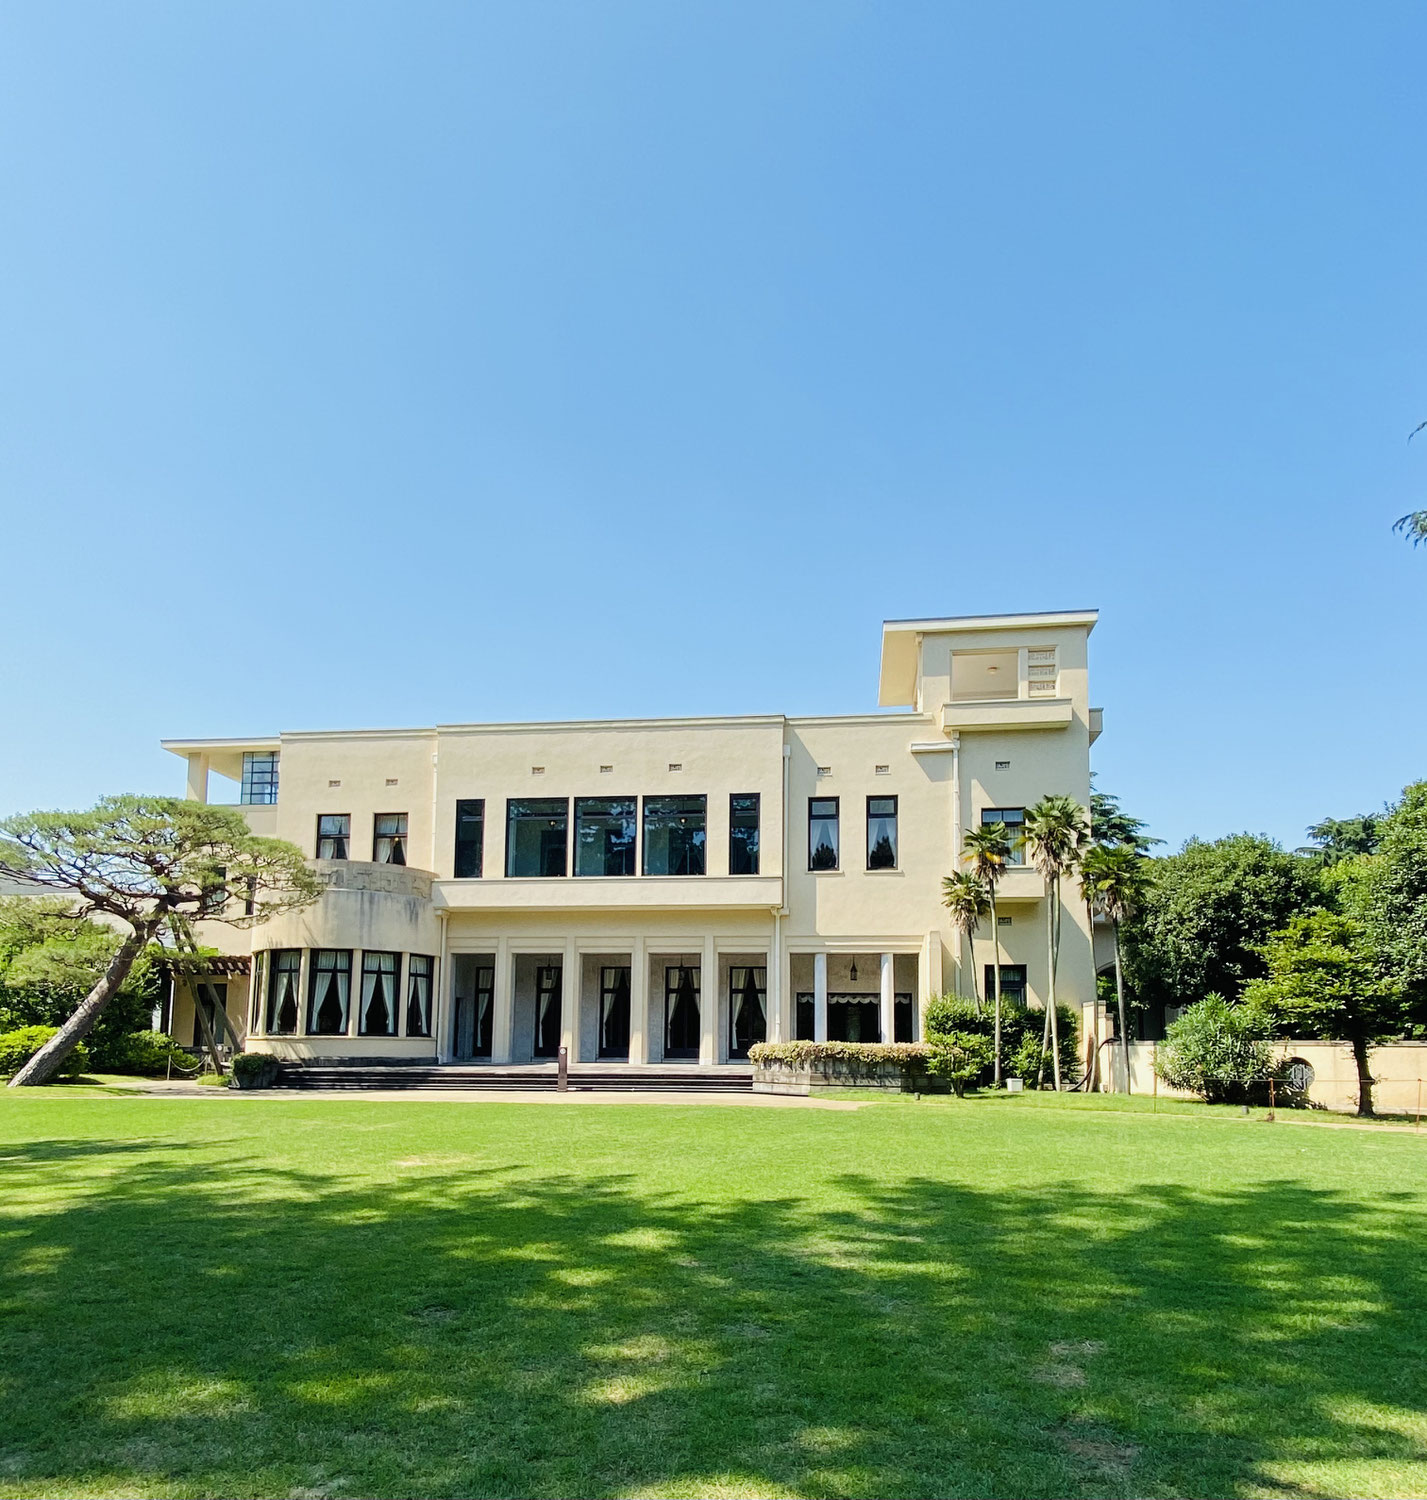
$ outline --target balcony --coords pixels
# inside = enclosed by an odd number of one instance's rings
[[[452,911],[493,912],[500,911],[661,909],[668,910],[721,909],[765,910],[782,906],[782,879],[776,876],[696,876],[680,877],[634,876],[614,877],[502,878],[436,881],[432,894],[437,907]]]
[[[940,725],[945,733],[959,732],[1061,729],[1068,727],[1073,721],[1073,705],[1071,699],[1042,697],[1008,697],[996,699],[951,701],[943,706]]]
[[[998,905],[1009,902],[1038,901],[1044,899],[1046,894],[1046,883],[1044,878],[1035,868],[1028,866],[1007,866],[997,883],[996,894]],[[1061,888],[1064,894],[1064,881]]]

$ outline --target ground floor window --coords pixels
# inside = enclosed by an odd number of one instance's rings
[[[729,1054],[731,1058],[746,1058],[749,1047],[767,1039],[766,988],[766,968],[762,966],[731,966],[730,971],[730,1031]]]
[[[666,966],[665,1001],[665,1057],[671,1059],[697,1059],[699,1055],[700,1037],[700,970],[698,966]]]
[[[454,996],[452,1030],[452,1054],[458,1062],[492,1056],[492,1029],[494,1005],[494,968],[491,964],[471,960],[463,956],[454,961],[453,980]]]
[[[880,995],[829,993],[828,998],[828,1041],[880,1042]],[[911,1043],[915,1038],[915,1012],[912,993],[904,992],[894,996],[894,1041]],[[795,1002],[795,1040],[813,1041],[815,1032],[815,995],[804,992],[797,994]]]
[[[562,972],[560,966],[539,966],[536,971],[536,1019],[534,1053],[536,1057],[552,1058],[557,1056],[561,1038]]]
[[[267,1035],[294,1035],[297,1030],[299,1014],[299,978],[301,963],[301,950],[273,950],[269,955],[268,1003],[266,1029]]]
[[[223,1039],[222,1024],[216,1015],[219,1005],[226,1011],[227,984],[206,982],[201,985],[194,981],[193,985],[194,1013],[192,1046],[196,1048],[207,1046],[199,1014],[206,1018],[215,1043],[221,1043]]]
[[[313,950],[311,957],[308,1032],[313,1035],[342,1035],[348,1030],[351,965],[352,953],[348,950]]]
[[[630,968],[626,966],[601,967],[599,1054],[600,1060],[621,1058],[628,1059],[630,1038]]]
[[[408,958],[408,971],[406,1033],[409,1037],[429,1037],[431,1033],[431,1008],[434,959],[429,955],[411,954]]]
[[[1003,1005],[1027,1006],[1027,966],[1001,964],[1000,969],[1000,992]],[[988,1001],[993,1001],[995,994],[995,965],[984,965],[984,995]]]
[[[359,1014],[359,1034],[389,1036],[395,1034],[397,1014],[396,1003],[399,955],[391,952],[365,951],[362,956],[361,1008]]]

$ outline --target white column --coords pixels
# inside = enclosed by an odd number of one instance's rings
[[[572,1063],[579,1060],[580,1028],[580,1011],[583,983],[582,964],[575,938],[567,938],[564,949],[562,964],[561,999],[562,1014],[561,1027],[561,1043],[567,1050],[568,1061]]]
[[[431,1022],[432,1037],[438,1063],[450,1063],[452,1054],[451,999],[453,995],[449,943],[449,913],[438,910],[440,938],[437,968],[431,1000],[432,1013]]]
[[[814,1041],[825,1042],[828,1037],[827,962],[826,952],[819,952],[814,955]]]
[[[630,956],[630,1029],[629,1060],[630,1064],[646,1064],[649,1057],[648,1031],[649,1023],[649,958],[645,939],[641,937],[632,940]]]
[[[767,956],[766,976],[767,1038],[768,1042],[781,1042],[785,1036],[783,1012],[785,994],[782,931],[782,920],[776,909],[773,915],[773,939],[770,951]]]
[[[719,998],[719,976],[715,938],[710,934],[704,939],[701,963],[700,992],[700,1042],[699,1061],[702,1066],[717,1063],[720,1050],[718,1032]]]
[[[512,1059],[513,1010],[513,965],[508,938],[497,938],[493,982],[492,1049],[491,1062],[509,1064]]]
[[[187,756],[188,769],[186,793],[186,799],[204,803],[208,801],[209,755],[202,753]]]
[[[881,1038],[882,1044],[891,1044],[895,1039],[895,1001],[894,978],[894,954],[885,952],[880,955],[880,996],[879,1015]]]

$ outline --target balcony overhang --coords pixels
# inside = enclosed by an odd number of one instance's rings
[[[1060,729],[1068,727],[1075,718],[1071,699],[1009,699],[954,702],[946,704],[942,711],[942,728],[944,732],[1006,731]]]
[[[502,911],[569,911],[654,909],[669,910],[770,910],[783,906],[782,879],[775,876],[702,876],[678,877],[632,876],[628,877],[574,877],[437,880],[433,887],[433,900],[438,910],[491,912]]]
[[[1010,902],[1027,902],[1044,900],[1046,893],[1046,879],[1032,866],[1009,866],[1004,868],[995,888],[998,905]]]
[[[200,757],[210,770],[233,781],[241,781],[243,772],[243,757],[245,752],[279,752],[280,738],[254,739],[164,740],[160,742],[162,748],[182,758],[192,761]]]

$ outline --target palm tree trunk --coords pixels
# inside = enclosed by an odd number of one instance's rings
[[[1058,956],[1058,941],[1060,890],[1059,875],[1054,878],[1052,888],[1049,993],[1049,1022],[1053,1065],[1054,1091],[1061,1092],[1061,1073],[1058,1042],[1058,1023],[1056,991],[1056,975]]]
[[[1119,1025],[1125,1071],[1126,1092],[1128,1096],[1132,1092],[1130,1070],[1129,1045],[1123,985],[1121,959],[1120,930],[1118,920],[1113,920],[1112,925],[1114,941],[1115,978]]]
[[[10,1080],[9,1087],[38,1086],[48,1082],[89,1032],[123,983],[135,961],[159,925],[155,922],[136,926],[123,942],[103,975],[67,1022]]]
[[[1368,1043],[1363,1037],[1356,1037],[1350,1042],[1358,1074],[1359,1091],[1358,1116],[1363,1117],[1374,1117],[1375,1113],[1372,1092],[1374,1080],[1370,1073]]]
[[[999,1087],[1001,1080],[1001,1022],[1002,1016],[999,930],[994,881],[989,887],[989,896],[993,934],[994,1017],[994,1044],[993,1087]],[[973,973],[973,985],[976,980]]]

